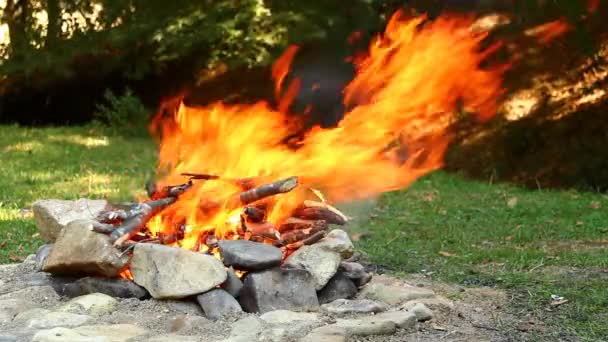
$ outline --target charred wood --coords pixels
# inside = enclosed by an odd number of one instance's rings
[[[110,224],[97,222],[93,222],[92,226],[92,230],[99,233],[107,234],[111,234],[116,228],[114,225]]]
[[[330,211],[336,215],[340,217],[341,220],[345,222],[345,223],[349,221],[349,219],[346,215],[336,208],[326,203],[309,200],[305,200],[303,203],[303,207],[306,208],[322,208]]]
[[[246,217],[248,222],[254,222],[258,223],[264,221],[266,215],[265,211],[257,207],[253,206],[248,206],[244,208],[244,213]]]
[[[265,221],[260,223],[248,222],[244,222],[246,231],[247,232],[251,233],[251,237],[256,237],[267,238],[273,240],[279,240],[280,235],[273,224],[269,222]]]
[[[284,247],[288,250],[294,250],[306,245],[311,245],[319,241],[326,236],[327,232],[325,231],[320,231],[303,240],[295,242],[296,243],[290,243]]]
[[[327,226],[327,222],[320,220],[310,220],[293,217],[290,217],[278,227],[279,232],[284,233],[290,231],[309,228],[316,225],[323,225]]]
[[[301,207],[293,211],[292,215],[299,218],[310,220],[323,220],[330,224],[343,225],[347,222],[344,215],[339,214],[326,207]]]
[[[328,227],[326,223],[324,224],[317,224],[308,228],[295,230],[287,232],[288,233],[281,234],[280,239],[282,245],[286,245],[300,241],[305,240],[319,232],[323,232],[327,230]]]
[[[133,211],[137,213],[127,220],[126,220],[118,227],[110,235],[117,247],[136,234],[148,221],[153,215],[162,209],[175,202],[176,198],[174,197],[170,197],[162,199],[144,202],[140,204]]]
[[[238,196],[230,200],[228,206],[230,208],[235,208],[252,203],[265,198],[279,194],[288,192],[294,189],[298,184],[298,177],[290,177],[285,179],[279,180],[268,184],[262,185],[240,193]]]

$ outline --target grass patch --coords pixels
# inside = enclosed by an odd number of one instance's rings
[[[38,237],[31,213],[27,210],[35,200],[46,198],[75,199],[83,197],[92,198],[103,198],[113,201],[123,201],[131,199],[138,193],[143,193],[143,181],[154,172],[156,156],[153,140],[146,138],[127,138],[119,136],[110,136],[88,127],[28,128],[13,126],[0,126],[0,151],[2,163],[0,170],[0,263],[16,261],[33,252],[42,242]]]
[[[583,340],[604,340],[608,334],[608,286],[608,219],[608,197],[604,195],[571,191],[531,191],[504,184],[488,184],[468,180],[456,175],[438,172],[422,179],[409,189],[384,195],[370,208],[359,208],[364,220],[352,229],[369,233],[368,237],[357,241],[358,247],[373,261],[388,268],[394,273],[421,272],[440,280],[455,282],[469,286],[496,286],[509,289],[514,299],[512,309],[520,318],[529,313],[565,332],[575,331]],[[37,236],[31,213],[26,210],[33,201],[42,198],[74,199],[84,197],[123,201],[142,193],[144,180],[153,173],[156,155],[154,144],[150,139],[108,136],[84,127],[58,128],[23,128],[15,126],[0,126],[0,151],[2,155],[0,174],[0,263],[16,261],[34,251],[42,242]],[[551,293],[566,297],[570,302],[557,308],[548,305]]]
[[[371,218],[355,229],[369,233],[369,238],[361,239],[358,244],[371,260],[395,272],[426,273],[437,279],[473,286],[497,286],[510,289],[515,298],[513,309],[520,313],[533,313],[543,320],[577,332],[584,339],[601,340],[608,336],[608,327],[604,323],[608,315],[608,254],[605,249],[608,245],[608,197],[600,194],[565,191],[532,191],[504,184],[491,185],[465,179],[456,175],[439,172],[422,179],[409,189],[384,195],[372,211]],[[555,308],[549,305],[551,294],[561,295],[569,300],[568,304]]]

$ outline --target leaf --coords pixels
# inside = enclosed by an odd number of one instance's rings
[[[518,201],[517,197],[514,197],[510,198],[507,202],[507,206],[510,208],[512,208],[516,206],[518,202]]]
[[[17,262],[21,262],[26,259],[25,258],[21,256],[19,256],[15,254],[11,253],[10,255],[9,253],[9,259],[12,261]]]
[[[452,257],[457,255],[446,251],[441,251],[440,250],[439,255],[446,257]]]
[[[593,209],[599,209],[601,207],[601,203],[597,201],[592,201],[590,207]]]
[[[7,244],[7,242],[5,241],[1,241],[0,244],[0,248],[4,248]]]

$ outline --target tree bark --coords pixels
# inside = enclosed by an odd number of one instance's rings
[[[46,48],[54,48],[57,44],[61,37],[61,28],[62,22],[60,2],[59,0],[46,0],[47,20],[48,20],[47,27],[47,33],[45,45]]]
[[[27,0],[7,0],[4,12],[4,20],[8,26],[10,42],[9,55],[10,59],[21,59],[25,53],[25,51],[29,45],[27,34],[27,28],[29,12],[29,4]]]

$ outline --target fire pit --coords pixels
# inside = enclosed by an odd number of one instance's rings
[[[280,98],[279,111],[266,104],[232,105],[217,104],[203,108],[190,108],[180,103],[171,117],[156,117],[151,126],[160,143],[158,181],[146,184],[147,196],[132,204],[112,204],[99,200],[60,201],[43,199],[32,206],[41,236],[51,243],[40,248],[34,260],[38,270],[45,272],[32,278],[39,283],[50,285],[62,296],[78,297],[61,311],[46,312],[40,320],[32,320],[33,312],[14,319],[35,328],[52,330],[36,333],[66,336],[67,331],[57,331],[76,304],[80,317],[69,316],[75,320],[72,327],[84,324],[92,313],[91,297],[130,298],[198,303],[206,318],[224,322],[248,313],[263,314],[242,319],[233,325],[230,337],[238,341],[267,336],[261,340],[284,341],[309,334],[306,341],[331,340],[342,341],[351,335],[393,334],[399,328],[407,328],[434,316],[423,304],[411,301],[436,297],[431,290],[401,284],[394,286],[372,281],[372,274],[359,261],[347,233],[349,217],[332,205],[374,196],[383,192],[404,188],[421,176],[440,167],[450,139],[449,131],[457,105],[477,112],[482,120],[493,114],[500,89],[500,70],[483,70],[479,66],[489,52],[479,51],[481,37],[471,34],[468,20],[440,18],[428,24],[421,19],[405,20],[398,14],[391,20],[384,35],[373,42],[367,56],[357,59],[358,74],[344,91],[344,101],[350,109],[335,129],[314,128],[296,141],[284,142],[300,124],[281,110],[288,106],[299,86],[297,79],[284,85],[290,62],[296,49],[290,49],[273,70]],[[86,335],[90,330],[78,328],[68,334]],[[268,337],[261,326],[271,324]]]

